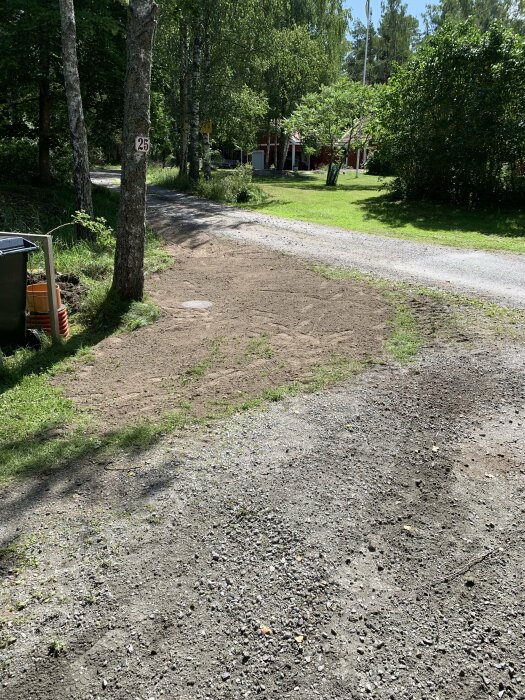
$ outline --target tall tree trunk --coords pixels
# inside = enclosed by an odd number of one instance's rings
[[[271,138],[271,122],[268,126],[267,141],[267,146],[265,154],[265,169],[269,170],[270,160]]]
[[[190,116],[189,145],[189,176],[194,181],[198,181],[199,177],[199,135],[200,113],[200,81],[201,59],[202,45],[200,20],[196,25],[194,32],[191,73],[191,93]]]
[[[51,181],[50,162],[50,60],[49,37],[49,29],[45,21],[41,26],[39,32],[39,119],[38,142],[38,164],[39,180],[41,184],[47,184]]]
[[[282,131],[280,135],[279,142],[279,149],[278,151],[279,155],[279,159],[278,170],[282,172],[284,169],[289,147],[290,140],[290,136]]]
[[[140,136],[149,137],[150,121],[150,96],[153,36],[156,24],[157,4],[151,0],[130,0],[128,11],[126,44],[127,60],[124,101],[124,117],[122,141],[122,174],[113,284],[113,289],[122,300],[133,301],[143,299],[146,196],[146,177],[147,153],[136,151],[136,138]]]
[[[348,156],[348,146],[338,160],[334,160],[330,162],[327,169],[326,186],[336,186],[342,165],[347,162]]]
[[[203,133],[203,166],[204,176],[206,180],[211,180],[211,149],[210,136],[209,132]]]
[[[185,21],[181,18],[180,29],[181,69],[179,84],[179,97],[180,101],[179,122],[180,149],[179,156],[179,173],[182,177],[187,175],[188,151],[189,125],[188,104],[189,85],[188,62],[188,29]]]
[[[275,134],[274,155],[274,167],[277,171],[278,165],[278,145],[279,139],[278,135],[279,133],[278,126],[278,122],[277,117],[274,121],[275,127]]]
[[[204,18],[204,33],[203,62],[201,76],[201,84],[206,87],[208,82],[211,65],[211,36],[210,15],[207,11]],[[210,135],[212,126],[209,118],[203,133],[203,170],[205,179],[210,180],[212,175],[211,168],[211,140]],[[207,106],[209,113],[209,104]]]
[[[84,119],[77,58],[75,13],[73,0],[59,0],[61,21],[62,55],[63,68],[73,157],[73,180],[75,192],[76,209],[92,216],[93,210],[87,137]],[[76,229],[77,237],[83,239],[95,238],[93,233],[77,223]]]

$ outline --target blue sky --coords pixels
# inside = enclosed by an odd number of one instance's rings
[[[364,23],[365,19],[365,0],[346,0],[344,5],[352,11],[352,17],[361,19]],[[425,11],[426,5],[431,3],[431,0],[404,0],[408,7],[409,13],[415,16],[419,19],[421,25],[421,14]],[[372,12],[372,21],[377,27],[381,12],[381,0],[370,0],[370,5]]]

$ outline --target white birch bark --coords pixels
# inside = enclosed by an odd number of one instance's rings
[[[73,180],[77,210],[83,211],[92,216],[93,212],[91,184],[90,178],[87,134],[85,125],[80,87],[76,41],[76,28],[74,4],[73,0],[59,0],[61,21],[62,55],[63,70],[67,103],[71,139],[73,162]],[[85,228],[77,225],[77,236],[81,238],[88,238],[93,235]]]
[[[122,170],[119,213],[113,282],[113,289],[122,300],[134,301],[143,299],[144,283],[144,253],[145,239],[147,154],[135,151],[135,141],[138,136],[149,137],[150,121],[150,97],[153,37],[156,24],[157,4],[151,0],[129,0],[126,46],[127,60],[124,99],[124,117],[122,141]]]

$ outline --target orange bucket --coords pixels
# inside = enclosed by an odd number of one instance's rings
[[[51,334],[51,321],[49,313],[29,313],[27,320],[27,327],[43,331],[48,334]],[[69,337],[69,330],[68,315],[66,307],[63,304],[58,310],[59,334],[66,339]]]
[[[45,314],[49,312],[48,291],[47,282],[39,283],[27,285],[27,308],[30,313],[38,313]],[[55,285],[57,302],[57,307],[61,307],[61,297],[59,285]]]

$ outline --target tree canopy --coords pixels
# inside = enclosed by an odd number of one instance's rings
[[[321,87],[320,92],[307,94],[285,124],[287,131],[296,131],[300,133],[308,150],[312,152],[323,151],[328,161],[327,185],[335,185],[341,168],[345,161],[349,151],[365,147],[370,140],[374,102],[374,91],[372,87],[344,77],[332,84]]]
[[[0,137],[3,143],[0,155],[0,164],[4,157],[16,168],[31,175],[38,176],[37,140],[40,140],[40,170],[43,166],[42,157],[48,149],[49,169],[47,177],[69,172],[69,133],[60,48],[60,18],[58,2],[51,0],[4,0],[0,5],[0,36],[2,48],[0,55],[0,89],[4,98],[0,107]],[[79,70],[90,148],[116,158],[120,137],[125,53],[124,48],[125,7],[114,0],[75,0],[77,25]]]
[[[447,23],[420,45],[413,59],[400,68],[390,81],[382,111],[382,133],[379,139],[379,150],[397,176],[396,185],[399,192],[409,197],[428,197],[450,202],[472,204],[479,202],[523,201],[525,186],[523,168],[525,153],[525,37],[497,23],[492,24],[487,32],[482,32],[473,19],[462,23]]]
[[[456,21],[460,22],[469,19],[482,31],[487,31],[493,21],[499,21],[515,28],[523,27],[523,3],[512,0],[441,0],[437,3],[428,5],[425,13],[424,20],[427,32],[430,33],[443,26],[445,22]]]
[[[341,0],[158,0],[159,14],[155,43],[152,82],[152,156],[165,162],[174,155],[184,169],[191,150],[194,162],[210,146],[200,132],[200,123],[212,123],[212,138],[226,139],[231,146],[244,147],[254,142],[254,129],[263,131],[290,115],[301,97],[338,77],[345,51],[348,16]],[[70,161],[67,112],[60,54],[60,19],[57,0],[5,0],[0,7],[0,34],[3,49],[0,58],[0,87],[5,99],[0,108],[0,161],[17,163],[19,172],[45,180],[55,177],[69,177]],[[120,158],[124,75],[126,3],[115,0],[75,0],[79,73],[91,161],[114,161]]]
[[[394,71],[396,65],[406,62],[410,57],[419,39],[419,24],[418,19],[408,13],[408,6],[400,0],[383,0],[381,6],[381,16],[376,30],[374,23],[370,22],[367,68],[367,81],[371,83],[386,83]],[[345,60],[346,71],[353,80],[362,80],[365,54],[366,25],[358,20],[352,24],[351,33],[350,49]]]

